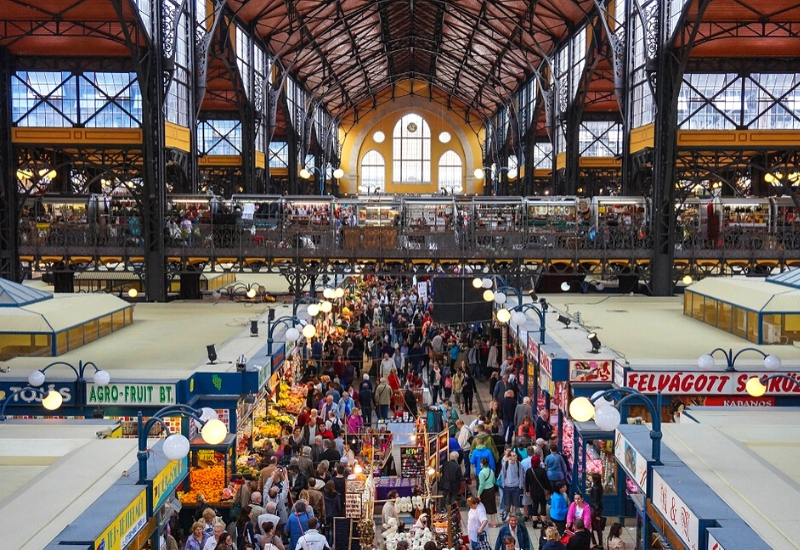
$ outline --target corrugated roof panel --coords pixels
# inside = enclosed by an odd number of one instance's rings
[[[0,334],[19,333],[25,334],[38,333],[53,333],[52,329],[41,314],[32,312],[19,308],[5,308],[0,310]]]
[[[792,287],[800,290],[800,269],[791,269],[786,271],[767,277],[767,281],[774,283]]]

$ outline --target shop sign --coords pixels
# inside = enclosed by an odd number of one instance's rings
[[[615,439],[614,452],[617,461],[629,477],[639,488],[644,494],[647,481],[647,461],[639,454],[631,443],[623,436],[619,430],[615,430]]]
[[[610,383],[612,380],[615,361],[608,359],[603,359],[599,360],[569,360],[569,370],[570,382],[590,382],[594,383],[601,382],[605,382]]]
[[[528,351],[532,360],[538,362],[542,370],[546,372],[548,376],[552,379],[552,360],[544,348],[535,340],[534,335],[528,335]]]
[[[296,349],[297,345],[296,341],[288,341],[284,343],[285,355],[286,358],[290,358],[292,356],[292,352]]]
[[[551,377],[541,369],[539,371],[539,388],[543,391],[547,393],[552,396],[554,392],[553,383]]]
[[[98,386],[92,383],[87,383],[86,394],[86,405],[149,406],[164,406],[176,403],[176,384],[160,384],[114,383],[103,386]]]
[[[613,376],[613,382],[616,386],[621,387],[625,387],[625,367],[620,361],[615,361],[614,365]]]
[[[709,531],[708,535],[707,550],[725,550],[723,546],[718,542],[713,535]]]
[[[178,486],[183,480],[188,472],[188,457],[184,457],[183,459],[170,461],[154,478],[152,484],[152,495],[153,511],[157,511],[167,501]]]
[[[774,407],[776,402],[775,398],[771,397],[757,397],[723,396],[710,396],[705,399],[703,406],[747,407]]]
[[[666,395],[748,395],[745,388],[748,380],[754,376],[764,376],[764,371],[738,372],[705,372],[701,371],[691,372],[637,371],[627,371],[627,386],[646,394],[655,394],[659,391]],[[800,394],[800,386],[788,380],[782,379],[772,379],[767,384],[767,394],[794,395]],[[782,373],[800,381],[800,373],[794,372]]]
[[[657,471],[653,471],[653,500],[657,509],[690,550],[697,550],[700,533],[700,520],[688,507],[669,485],[663,479]]]
[[[26,382],[0,382],[0,401],[6,402],[7,396],[9,396],[18,390],[23,390],[13,397],[7,406],[26,406],[35,403],[41,403],[43,397],[37,393]],[[41,389],[47,391],[55,390],[59,392],[63,399],[62,406],[68,406],[75,405],[73,397],[75,388],[75,383],[60,383],[56,382],[41,386]]]
[[[517,341],[523,343],[528,341],[528,332],[526,329],[520,328],[516,331],[517,335]]]
[[[102,535],[93,543],[96,550],[120,550],[126,548],[136,535],[147,524],[146,515],[146,494],[143,490],[104,531]]]
[[[427,297],[428,295],[428,285],[427,281],[420,281],[418,282],[417,283],[417,287],[418,295],[420,298]]]
[[[257,386],[259,391],[263,388],[266,383],[271,375],[272,371],[271,367],[271,363],[264,363],[258,371],[258,382]]]
[[[285,359],[285,349],[284,345],[279,345],[273,348],[273,353],[271,357],[271,365],[272,371],[276,371],[280,368],[283,363]]]

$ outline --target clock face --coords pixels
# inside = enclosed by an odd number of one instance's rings
[[[416,123],[412,122],[410,122],[407,126],[407,130],[411,133],[413,133],[417,131],[417,127]]]

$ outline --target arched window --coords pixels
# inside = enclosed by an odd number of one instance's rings
[[[385,191],[385,161],[382,155],[376,150],[370,150],[363,157],[361,163],[361,183],[358,192],[370,194]]]
[[[462,177],[462,161],[458,154],[452,150],[448,150],[439,158],[438,173],[438,190],[443,190],[450,194],[459,193],[463,190]]]
[[[431,181],[431,138],[430,129],[426,121],[419,115],[411,113],[404,116],[397,123],[393,131],[393,181],[397,183],[426,183]]]

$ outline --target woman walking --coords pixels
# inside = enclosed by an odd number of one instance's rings
[[[488,517],[490,522],[489,527],[496,527],[496,517],[497,511],[496,496],[496,479],[494,473],[490,467],[488,458],[482,458],[480,463],[481,469],[478,475],[478,495]]]

